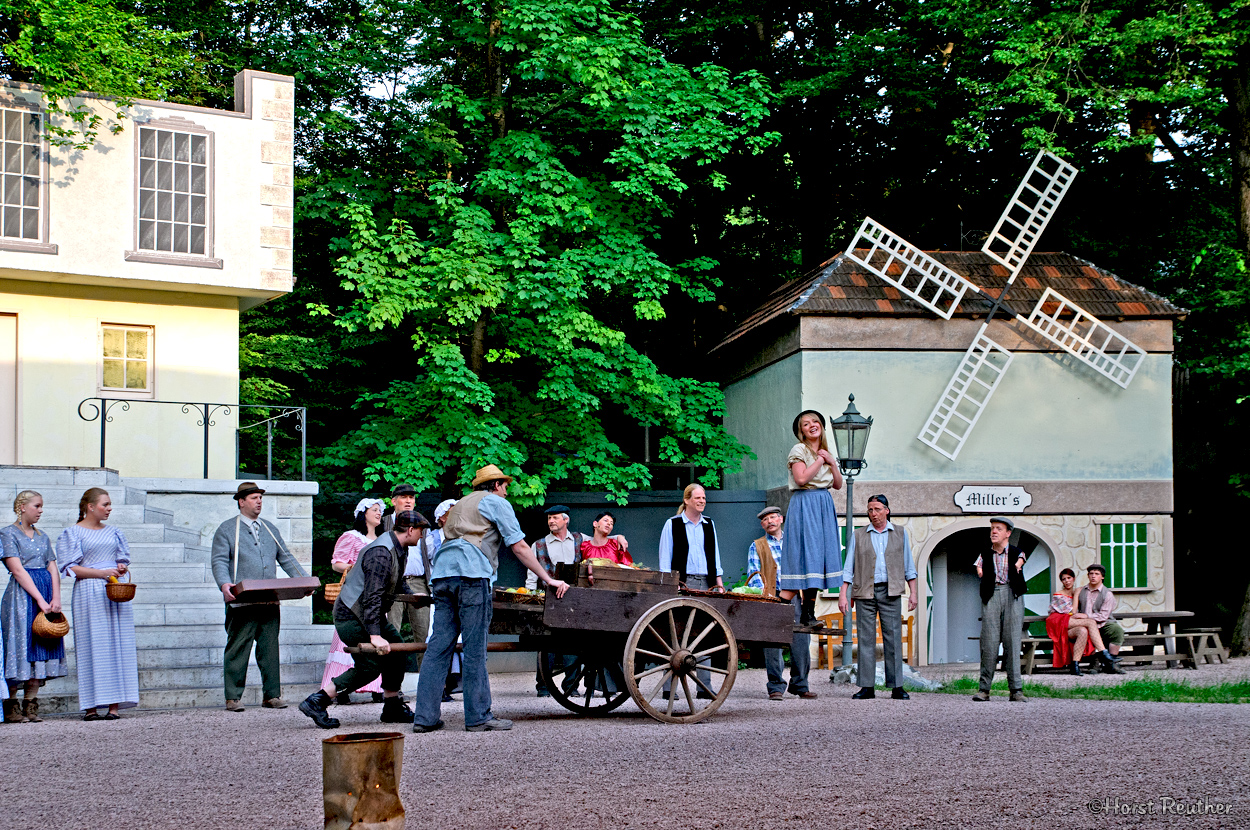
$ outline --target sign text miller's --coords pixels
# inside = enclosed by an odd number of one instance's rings
[[[1031,504],[1032,496],[1021,486],[964,485],[953,497],[954,503],[965,513],[1017,513],[1022,512]]]

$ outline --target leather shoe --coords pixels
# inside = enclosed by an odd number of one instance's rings
[[[415,733],[427,733],[436,731],[442,729],[445,725],[441,719],[431,725],[415,724],[414,722],[413,731]]]
[[[909,700],[910,697],[903,687],[895,687],[892,691],[891,698],[897,700]]]
[[[473,726],[465,726],[465,731],[470,732],[503,731],[512,729],[513,724],[511,720],[495,718]]]
[[[542,698],[551,697],[550,692],[545,688],[543,689],[537,690],[536,695],[538,698]]]
[[[798,698],[803,699],[814,699],[818,698],[818,694],[809,690],[810,691],[806,691],[794,693]]]
[[[240,700],[234,699],[236,700],[227,700],[225,708],[227,711],[236,712],[241,712],[245,710],[245,707],[241,704]]]
[[[280,697],[273,698],[269,698],[264,700],[262,704],[264,708],[277,709],[284,709],[288,707],[288,703]]]
[[[1010,701],[1015,702],[1028,702],[1028,700],[1025,696],[1022,691],[1014,691],[1010,693]]]
[[[397,697],[384,698],[382,711],[380,717],[380,723],[405,723],[414,721],[414,713],[401,698]]]
[[[990,700],[990,695],[988,691],[981,690],[976,693],[972,698],[972,700],[982,702]]]
[[[784,699],[784,694],[780,692],[772,692],[768,694],[768,699],[774,701],[780,701]]]
[[[852,695],[852,699],[875,699],[875,687],[863,687],[859,691]]]
[[[327,710],[328,705],[332,702],[332,698],[323,690],[319,689],[299,704],[299,710],[314,721],[317,726],[324,729],[332,729],[340,727],[340,722],[335,718],[329,716]]]

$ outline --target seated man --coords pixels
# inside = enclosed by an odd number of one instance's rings
[[[1111,657],[1111,661],[1102,661],[1108,671],[1121,674],[1126,673],[1124,669],[1118,665],[1118,653],[1125,640],[1125,633],[1123,628],[1113,616],[1117,601],[1113,593],[1103,584],[1105,577],[1105,569],[1101,564],[1095,563],[1087,566],[1087,575],[1088,585],[1080,590],[1073,615],[1074,619],[1091,618],[1099,627],[1100,635]],[[1090,661],[1090,671],[1096,673],[1100,670],[1098,655],[1093,655]]]
[[[319,727],[326,729],[338,728],[340,721],[328,715],[327,708],[340,693],[351,693],[380,676],[384,699],[380,722],[399,723],[411,721],[414,715],[399,696],[407,663],[407,654],[390,651],[390,644],[404,641],[387,616],[397,594],[412,594],[404,578],[408,546],[417,544],[427,523],[416,511],[402,511],[396,514],[392,530],[384,534],[362,550],[355,566],[348,573],[333,609],[334,624],[339,637],[347,647],[369,642],[377,652],[355,653],[353,667],[333,678],[301,703],[299,709]]]

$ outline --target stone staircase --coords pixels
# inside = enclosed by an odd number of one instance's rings
[[[62,530],[77,520],[77,503],[87,487],[98,486],[108,490],[114,506],[109,524],[118,527],[128,539],[132,556],[131,576],[139,587],[132,605],[135,622],[141,708],[151,709],[223,706],[222,665],[225,644],[224,605],[210,569],[210,549],[197,531],[175,525],[173,512],[146,505],[147,491],[130,486],[112,469],[0,467],[0,511],[9,520],[14,496],[23,489],[37,490],[44,498],[45,510],[38,527],[50,536],[54,545]],[[311,624],[311,608],[307,601],[302,605],[283,605],[280,646],[283,693],[290,700],[310,694],[319,685],[333,627]],[[42,712],[78,712],[76,667],[73,653],[72,578],[62,578],[62,598],[72,629],[66,640],[69,676],[49,681],[40,694]],[[260,705],[260,676],[253,657],[249,666],[244,705]],[[9,575],[6,568],[0,568],[0,590],[7,586]]]

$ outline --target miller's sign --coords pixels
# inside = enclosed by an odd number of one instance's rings
[[[953,497],[954,503],[965,513],[1017,513],[1022,512],[1031,504],[1032,496],[1021,486],[964,485]]]

